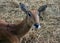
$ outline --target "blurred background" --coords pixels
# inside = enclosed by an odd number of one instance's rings
[[[48,5],[47,9],[43,12],[42,11],[41,15],[43,18],[43,20],[40,19],[40,21],[42,28],[41,29],[36,31],[31,29],[26,35],[22,37],[20,41],[22,42],[20,43],[60,43],[60,0],[0,0],[0,20],[4,20],[9,23],[18,23],[23,20],[26,16],[24,12],[22,11],[21,10],[18,5],[19,5],[20,2],[27,4],[30,10],[31,9],[35,8],[38,9],[39,7],[40,6],[48,4],[46,5]]]

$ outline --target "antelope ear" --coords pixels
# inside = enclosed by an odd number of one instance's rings
[[[40,14],[42,12],[46,10],[47,6],[48,5],[43,5],[38,8],[39,15],[38,13],[39,17],[43,20],[43,18]]]
[[[24,11],[26,14],[28,10],[28,6],[24,5],[26,4],[20,3],[19,4],[19,5],[22,11]]]
[[[39,7],[38,10],[40,12],[42,12],[46,10],[47,6],[48,5],[43,5]]]
[[[32,14],[30,10],[29,12],[28,6],[24,5],[23,3],[19,3],[21,10],[25,12],[27,15],[31,16]]]

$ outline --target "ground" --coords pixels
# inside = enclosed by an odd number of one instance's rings
[[[32,30],[30,30],[25,36],[21,38],[21,43],[60,43],[60,4],[59,6],[60,2],[59,0],[33,0],[35,1],[31,0],[0,0],[0,20],[2,20],[2,19],[9,23],[18,23],[18,22],[23,20],[25,17],[26,16],[24,12],[22,12],[17,3],[21,3],[20,2],[24,3],[28,3],[30,9],[36,8],[36,9],[40,8],[38,7],[45,4],[49,5],[48,6],[44,13],[41,14],[41,15],[43,18],[43,20],[40,19],[41,27],[42,25],[41,29],[37,30],[38,31]]]

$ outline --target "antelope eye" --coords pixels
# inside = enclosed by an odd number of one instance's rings
[[[29,10],[27,13],[31,18],[32,14]]]

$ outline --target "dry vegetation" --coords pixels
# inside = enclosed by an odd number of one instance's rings
[[[34,0],[35,1],[31,0],[0,0],[0,21],[2,19],[8,22],[9,23],[17,23],[22,20],[23,20],[26,15],[24,15],[26,14],[22,12],[19,7],[18,4],[15,4],[20,2],[24,3],[28,3],[29,5],[30,10],[32,8],[39,8],[39,6],[46,4],[52,4],[48,6],[45,12],[40,15],[43,17],[43,20],[40,19],[40,21],[42,28],[40,30],[36,30],[32,29],[34,30],[31,29],[25,36],[21,38],[21,43],[60,43],[60,7],[59,3],[60,5],[60,0],[36,0],[38,1]],[[15,3],[14,4],[14,2],[15,2]]]

